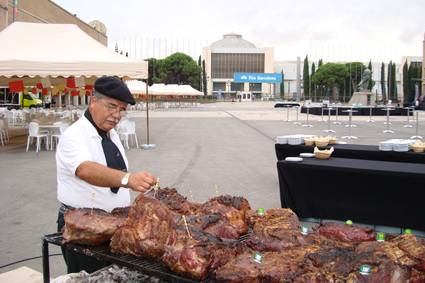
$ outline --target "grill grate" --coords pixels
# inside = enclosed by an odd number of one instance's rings
[[[146,274],[158,277],[158,278],[172,282],[199,282],[176,274],[162,263],[148,258],[142,258],[130,255],[120,255],[112,253],[107,245],[97,246],[89,246],[69,244],[62,244],[63,238],[61,233],[55,233],[53,234],[45,235],[43,239],[48,243],[69,248],[79,253],[112,263],[116,263],[116,264],[140,271]]]

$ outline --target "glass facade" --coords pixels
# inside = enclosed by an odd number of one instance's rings
[[[254,92],[261,92],[262,90],[262,84],[260,83],[249,83],[249,91]]]
[[[220,91],[224,92],[226,89],[226,87],[225,82],[213,82],[213,91],[218,91],[216,92]]]
[[[231,85],[231,91],[234,92],[239,91],[243,91],[244,89],[244,83],[236,83],[232,82]]]
[[[211,53],[211,73],[213,79],[228,79],[233,78],[235,72],[262,73],[264,73],[264,64],[265,59],[264,57],[264,53]]]

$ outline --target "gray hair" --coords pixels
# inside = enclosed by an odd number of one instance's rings
[[[100,99],[98,100],[105,98],[106,96],[97,91],[94,91],[93,95],[95,95],[93,96],[97,98],[95,99]]]

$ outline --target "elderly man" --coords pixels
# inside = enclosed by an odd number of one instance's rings
[[[110,211],[117,207],[130,206],[130,196],[129,189],[139,192],[144,192],[156,183],[156,178],[148,172],[135,172],[129,173],[127,159],[118,135],[114,128],[125,113],[128,104],[135,105],[135,100],[127,87],[118,77],[103,77],[96,80],[94,87],[94,94],[87,109],[82,117],[65,131],[60,139],[56,154],[57,172],[57,192],[60,205],[58,220],[58,232],[64,225],[64,212],[70,208],[92,207]],[[106,265],[105,264],[84,256],[62,249],[69,273],[85,270],[90,273]]]

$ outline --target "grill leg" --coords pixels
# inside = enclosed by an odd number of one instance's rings
[[[49,259],[48,243],[47,241],[43,239],[42,246],[42,255],[43,273],[43,282],[45,283],[49,283],[50,281]]]

